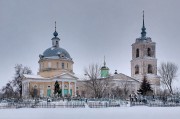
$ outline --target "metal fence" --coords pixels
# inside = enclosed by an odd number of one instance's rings
[[[50,104],[52,103],[42,104],[28,103],[7,103],[9,104],[0,105],[0,109],[4,109],[17,108],[85,108],[85,104],[83,103],[73,103],[59,104]]]
[[[115,105],[107,104],[89,104],[87,105],[91,108],[101,108],[114,107],[120,107],[120,104]]]
[[[180,103],[172,102],[162,102],[158,101],[160,102],[130,102],[130,106],[143,106],[156,107],[175,107],[180,106]]]
[[[34,105],[34,108],[85,108],[85,104],[63,104],[65,105],[61,104],[42,104],[38,105]]]
[[[127,102],[125,101],[119,101],[119,100],[116,102],[107,102],[101,101],[103,102],[99,101],[95,101],[89,102],[87,103],[88,107],[93,108],[103,108],[112,107],[116,107],[127,106]]]
[[[27,100],[23,100],[15,103],[15,102],[2,103],[2,100],[0,104],[0,109],[17,108],[83,108],[87,107],[92,108],[102,108],[113,107],[117,107],[136,106],[140,106],[159,107],[173,107],[180,106],[180,101],[179,97],[154,97],[150,96],[152,97],[140,97],[136,99],[136,98],[132,100],[128,101],[120,99],[87,99],[73,100],[69,101],[64,99],[55,99],[50,101],[46,99],[36,100],[29,99]]]
[[[180,106],[180,103],[149,103],[148,106],[151,107],[175,107]]]

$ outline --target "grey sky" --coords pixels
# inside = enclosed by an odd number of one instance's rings
[[[70,54],[74,62],[74,73],[83,75],[84,66],[85,67],[92,63],[97,63],[102,64],[104,55],[106,56],[107,65],[110,69],[111,74],[116,68],[119,72],[130,75],[131,45],[140,35],[142,24],[142,11],[145,10],[145,25],[147,30],[147,36],[151,37],[157,44],[157,52],[158,64],[163,61],[171,61],[177,63],[180,67],[180,54],[179,56],[180,48],[179,46],[180,42],[180,16],[179,11],[180,0],[102,0],[28,0],[0,0],[0,52],[1,56],[0,63],[0,87],[4,85],[8,80],[12,80],[14,73],[14,68],[15,64],[22,64],[31,68],[36,75],[39,65],[38,67],[39,54],[42,54],[44,50],[51,46],[51,38],[53,37],[54,27],[54,21],[57,21],[57,30],[59,34],[60,42],[60,47],[65,48]]]

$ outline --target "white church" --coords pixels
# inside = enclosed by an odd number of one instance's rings
[[[46,49],[39,57],[39,72],[35,75],[24,75],[22,83],[22,96],[25,98],[36,96],[41,97],[49,97],[53,96],[54,92],[54,85],[57,80],[58,82],[63,96],[69,95],[73,97],[80,95],[85,97],[89,94],[85,90],[86,86],[84,85],[85,81],[79,77],[79,79],[73,71],[73,66],[74,62],[69,53],[59,45],[60,43],[60,38],[58,38],[58,34],[55,26],[55,32],[53,33],[54,37],[51,39],[52,43],[51,47]],[[145,75],[150,83],[155,95],[159,91],[160,85],[160,78],[157,74],[157,69],[156,48],[156,44],[151,38],[146,36],[146,30],[144,20],[144,13],[143,15],[143,24],[141,33],[141,37],[137,38],[132,45],[132,51],[131,70],[131,77],[124,74],[115,72],[113,75],[109,76],[109,69],[106,64],[104,60],[104,65],[101,69],[101,78],[107,78],[111,79],[111,84],[113,84],[111,88],[117,87],[121,87],[125,81],[130,89],[130,93],[136,93]]]

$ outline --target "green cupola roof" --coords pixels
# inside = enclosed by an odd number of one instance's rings
[[[107,78],[109,75],[109,69],[106,65],[105,56],[104,57],[104,66],[101,67],[101,78]]]

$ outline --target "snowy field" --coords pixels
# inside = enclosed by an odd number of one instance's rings
[[[29,108],[11,109],[0,109],[0,119],[180,119],[180,107],[150,107],[139,106],[135,107],[124,107],[104,108]]]

